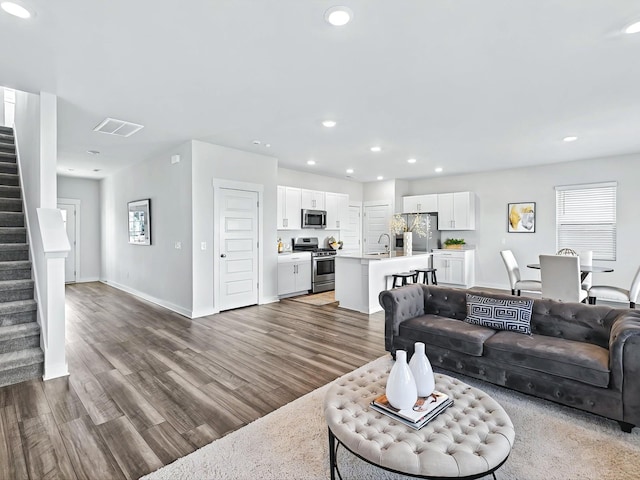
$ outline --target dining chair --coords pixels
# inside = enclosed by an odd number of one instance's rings
[[[579,261],[580,266],[593,266],[593,250],[585,250],[578,253]],[[587,291],[591,288],[592,284],[592,273],[587,273],[583,280],[581,285],[582,289]]]
[[[499,252],[502,258],[506,267],[511,288],[511,294],[521,296],[521,290],[530,291],[535,291],[540,292],[542,288],[542,283],[538,280],[522,280],[520,276],[520,272],[518,264],[511,250],[506,250]]]
[[[619,300],[629,302],[630,308],[635,308],[640,292],[640,267],[636,273],[632,281],[630,289],[626,290],[618,287],[601,285],[593,286],[588,290],[589,303],[596,305],[596,297],[602,297],[613,300]]]
[[[542,289],[542,297],[544,298],[566,302],[583,302],[587,297],[589,293],[581,288],[581,277],[580,272],[579,257],[575,256],[557,255],[539,255],[541,271]]]

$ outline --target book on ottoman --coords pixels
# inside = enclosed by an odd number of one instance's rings
[[[385,394],[382,395],[373,400],[370,404],[372,408],[397,420],[415,429],[419,429],[438,415],[447,408],[453,404],[453,400],[447,395],[441,392],[435,391],[427,397],[418,397],[417,401],[412,409],[406,409],[400,410],[390,405]]]

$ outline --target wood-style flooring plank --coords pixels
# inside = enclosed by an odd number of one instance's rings
[[[92,480],[96,479],[107,480],[121,480],[125,478],[118,464],[89,416],[85,416],[68,422],[60,427],[61,434],[78,479],[83,480]]]
[[[188,441],[173,428],[167,421],[148,429],[142,432],[142,436],[147,443],[165,465],[174,461],[195,451],[196,447]]]
[[[13,404],[16,409],[16,413],[18,420],[22,420],[40,416],[51,412],[50,406],[44,393],[43,382],[38,380],[31,380],[21,383],[19,387],[14,385],[11,388],[13,396]]]
[[[14,406],[0,407],[0,479],[5,479],[26,480],[29,478],[26,467],[26,463],[19,427],[18,421]]]
[[[97,426],[100,433],[120,467],[125,477],[132,480],[137,479],[142,476],[163,466],[163,464],[158,457],[144,439],[127,418],[124,416]]]

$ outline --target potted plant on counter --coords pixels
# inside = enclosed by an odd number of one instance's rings
[[[464,239],[461,239],[449,238],[444,241],[445,248],[448,249],[463,249],[463,248],[465,244],[466,243]]]

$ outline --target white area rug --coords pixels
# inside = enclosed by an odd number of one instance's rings
[[[499,402],[511,417],[516,433],[515,445],[508,460],[496,473],[498,480],[606,480],[640,479],[640,428],[635,428],[631,434],[622,433],[616,422],[531,397],[465,377],[459,377],[465,382],[483,390]],[[327,428],[323,418],[322,403],[328,384],[256,421],[143,478],[147,480],[169,480],[240,479],[281,480],[285,479],[324,480],[329,479]],[[344,479],[407,479],[411,478],[385,472],[366,463],[340,448],[338,455],[340,469]],[[388,361],[388,356],[374,362]]]

